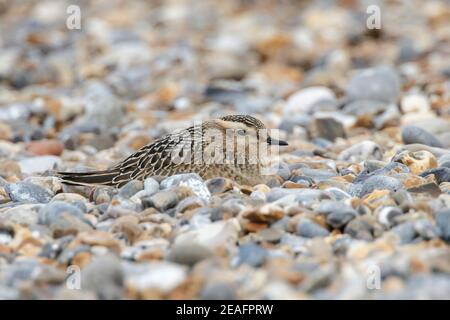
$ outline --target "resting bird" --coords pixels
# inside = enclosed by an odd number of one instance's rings
[[[131,180],[143,180],[150,176],[170,176],[175,174],[192,172],[197,173],[204,179],[208,179],[220,176],[229,178],[241,184],[253,185],[267,181],[268,177],[264,171],[268,168],[266,158],[268,146],[273,145],[288,145],[287,142],[271,138],[264,124],[256,118],[246,115],[230,115],[217,119],[204,121],[200,124],[192,126],[184,130],[166,135],[143,147],[113,167],[104,171],[76,172],[57,172],[63,183],[75,185],[105,185],[118,187],[122,186]]]

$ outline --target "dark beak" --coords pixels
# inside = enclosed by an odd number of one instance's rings
[[[270,137],[267,138],[267,143],[270,145],[275,145],[286,146],[289,144],[285,141],[274,139]]]

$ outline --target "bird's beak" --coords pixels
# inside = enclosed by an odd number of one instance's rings
[[[270,145],[275,145],[286,146],[289,144],[286,141],[274,139],[270,137],[267,138],[267,143]]]

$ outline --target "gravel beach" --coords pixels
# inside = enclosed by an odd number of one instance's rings
[[[450,7],[447,1],[269,1],[236,0],[102,1],[0,1],[0,299],[450,299]],[[280,138],[290,143],[269,159],[277,177],[266,184],[242,185],[224,176],[206,180],[193,173],[131,181],[119,188],[65,185],[55,176],[56,171],[104,170],[162,136],[200,121],[231,114],[250,114],[278,132]],[[379,8],[381,28],[368,28],[371,20]]]

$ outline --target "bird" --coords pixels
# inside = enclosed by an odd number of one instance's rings
[[[229,178],[240,184],[253,185],[264,183],[268,180],[268,176],[263,171],[268,168],[266,153],[269,147],[274,145],[281,146],[288,146],[286,141],[274,139],[268,133],[266,126],[258,119],[249,115],[229,115],[216,119],[206,120],[182,130],[170,133],[141,148],[111,168],[99,171],[77,172],[57,172],[57,176],[65,184],[71,185],[94,186],[98,185],[120,187],[132,180],[144,180],[148,177],[155,176],[169,177],[176,174],[187,173],[196,173],[205,180],[217,177]]]

